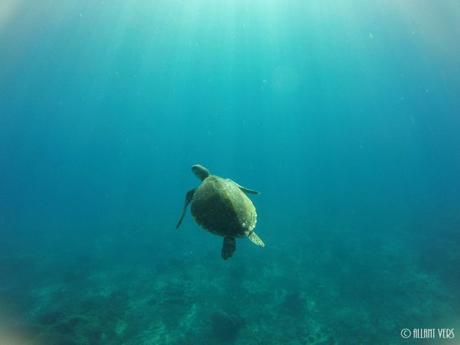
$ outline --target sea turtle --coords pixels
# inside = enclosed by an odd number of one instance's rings
[[[258,237],[254,231],[257,220],[256,210],[253,204],[246,194],[259,194],[258,192],[241,186],[234,181],[213,175],[204,167],[200,165],[192,165],[192,171],[202,182],[200,186],[187,192],[182,213],[176,227],[177,229],[181,224],[188,206],[191,202],[191,212],[196,222],[205,229],[212,233],[224,237],[221,254],[223,259],[226,260],[232,256],[236,248],[236,237],[241,237],[246,236],[255,244],[262,247],[265,246],[262,240]]]

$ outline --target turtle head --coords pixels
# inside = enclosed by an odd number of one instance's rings
[[[202,181],[207,178],[210,174],[208,170],[204,167],[201,165],[197,164],[192,166],[192,172]]]

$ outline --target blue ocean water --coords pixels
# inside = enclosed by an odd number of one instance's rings
[[[212,344],[252,345],[457,343],[460,333],[460,255],[458,250],[460,239],[460,4],[453,0],[364,1],[238,0],[156,0],[108,1],[2,0],[0,7],[0,344],[75,344],[179,345]],[[267,245],[262,250],[245,239],[238,240],[235,255],[225,262],[220,256],[222,239],[201,229],[188,212],[180,230],[174,229],[187,191],[201,183],[189,169],[198,162],[212,171],[262,193],[251,197],[258,211],[257,233]],[[423,329],[448,329],[450,337],[419,339]]]

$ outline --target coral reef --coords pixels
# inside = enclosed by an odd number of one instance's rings
[[[0,289],[1,306],[10,306],[0,317],[2,329],[8,329],[9,333],[27,335],[27,344],[68,345],[120,344],[131,345],[191,345],[200,344],[219,345],[279,345],[399,344],[401,340],[398,334],[400,329],[428,325],[450,327],[459,301],[450,280],[448,286],[439,275],[424,269],[427,265],[415,251],[400,251],[401,240],[392,242],[375,240],[373,249],[363,244],[365,237],[358,240],[351,236],[338,242],[322,242],[319,236],[302,243],[289,243],[289,255],[285,255],[287,248],[280,246],[255,254],[250,246],[241,245],[238,254],[226,263],[214,252],[174,254],[152,263],[146,253],[132,254],[129,259],[120,260],[115,250],[112,256],[104,251],[82,260],[81,256],[55,257],[14,256],[2,257],[0,268],[12,277]]]

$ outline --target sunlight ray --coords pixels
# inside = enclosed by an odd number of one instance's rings
[[[23,0],[3,0],[1,1],[0,2],[0,33],[4,28],[6,29],[9,22],[20,9],[23,3]]]

